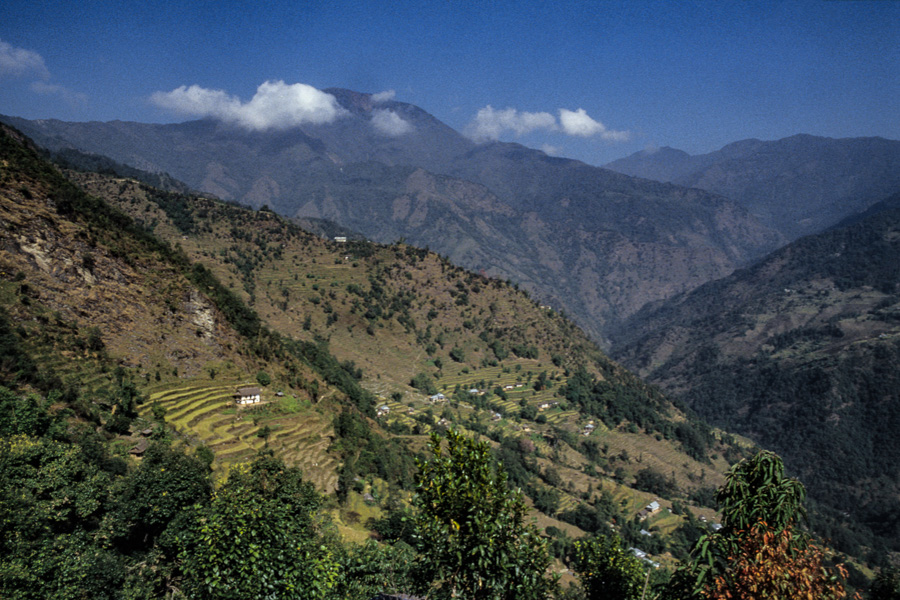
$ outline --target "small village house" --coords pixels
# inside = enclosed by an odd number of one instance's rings
[[[261,402],[261,388],[254,386],[247,386],[245,387],[239,387],[233,395],[237,404],[253,404]]]

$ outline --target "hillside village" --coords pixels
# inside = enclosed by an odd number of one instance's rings
[[[533,537],[539,552],[528,563],[539,597],[564,597],[590,588],[591,552],[628,556],[628,564],[661,594],[675,585],[707,536],[735,536],[730,515],[717,512],[732,480],[753,460],[770,460],[749,440],[707,425],[690,411],[612,361],[566,317],[508,281],[458,268],[445,257],[400,241],[386,245],[342,236],[317,236],[267,209],[254,210],[206,197],[156,189],[134,178],[50,166],[21,133],[4,128],[2,286],[4,341],[13,350],[3,367],[14,388],[3,390],[3,432],[37,436],[25,446],[41,453],[46,444],[66,443],[98,453],[94,467],[124,490],[154,465],[179,463],[192,472],[195,499],[216,519],[214,486],[249,485],[265,496],[269,477],[295,487],[306,512],[286,528],[311,518],[318,524],[295,534],[330,554],[317,559],[337,570],[375,559],[419,565],[409,553],[424,547],[429,509],[422,502],[431,484],[421,473],[441,468],[445,450],[464,454],[506,483],[496,493],[508,503],[521,539]],[[132,517],[113,534],[116,586],[123,585],[134,562],[158,552],[158,573],[178,573],[194,597],[201,597],[203,564],[168,556],[176,543],[189,558],[195,547],[165,540],[165,525],[140,543],[131,527],[150,527],[153,517]],[[401,585],[333,577],[315,584],[354,594],[411,591],[428,579],[440,591],[444,575],[407,572]],[[829,560],[847,564],[831,593],[844,594],[843,585],[860,586],[876,573],[862,559],[828,549]],[[94,517],[69,525],[96,541],[102,508]],[[19,416],[22,397],[40,418],[26,422]],[[9,460],[26,460],[22,449],[10,441]],[[186,500],[168,508],[168,519],[192,505]],[[795,548],[824,561],[815,544]],[[168,586],[155,574],[149,597]],[[817,523],[832,525],[825,511],[812,514]],[[13,545],[10,556],[25,556],[27,545]],[[793,515],[783,523],[779,536],[794,527]]]

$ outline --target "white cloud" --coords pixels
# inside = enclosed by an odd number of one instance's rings
[[[371,98],[373,102],[378,103],[387,101],[391,100],[395,97],[396,93],[394,90],[388,90],[372,94]]]
[[[50,74],[41,55],[35,52],[15,47],[7,43],[0,40],[0,77],[7,76],[15,77],[22,76],[34,76],[44,79],[50,78]]]
[[[580,108],[574,112],[563,108],[559,110],[559,118],[561,127],[563,132],[569,135],[585,137],[589,137],[597,135],[606,140],[613,141],[626,141],[629,137],[629,132],[608,130],[602,123],[591,118],[584,109]]]
[[[71,105],[75,106],[87,104],[88,98],[86,94],[78,92],[74,92],[63,86],[54,84],[50,84],[42,81],[36,81],[30,84],[30,88],[33,92],[44,95],[57,95]]]
[[[609,130],[601,123],[588,116],[585,110],[580,108],[576,112],[565,109],[559,109],[559,122],[552,114],[545,112],[521,112],[513,108],[498,110],[489,105],[480,110],[466,128],[466,135],[478,141],[499,139],[507,131],[519,136],[538,130],[561,133],[572,136],[589,137],[599,135],[602,139],[612,141],[624,141],[630,138],[629,132]]]
[[[217,118],[252,130],[285,129],[306,123],[319,124],[329,123],[348,113],[339,104],[335,97],[306,84],[286,84],[282,81],[267,81],[260,85],[252,99],[246,103],[222,90],[211,90],[194,85],[180,87],[170,92],[155,92],[150,100],[159,107],[188,116]]]
[[[414,127],[407,121],[406,121],[393,111],[381,109],[375,109],[372,113],[372,125],[380,132],[386,135],[395,137],[403,135],[412,131]]]
[[[523,135],[538,129],[556,130],[556,121],[552,114],[544,112],[535,113],[521,112],[513,108],[508,108],[501,110],[496,110],[489,105],[478,111],[475,118],[467,127],[467,132],[471,138],[482,140],[497,140],[505,131],[511,131],[518,135]]]

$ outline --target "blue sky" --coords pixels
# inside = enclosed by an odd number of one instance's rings
[[[284,82],[282,98],[311,98],[312,88],[342,87],[365,92],[394,91],[394,99],[418,105],[452,127],[474,136],[518,142],[599,165],[647,147],[672,146],[694,153],[709,152],[730,142],[748,138],[775,139],[801,133],[838,137],[881,136],[900,140],[900,1],[689,2],[441,1],[432,2],[202,1],[159,2],[5,0],[0,21],[0,113],[30,118],[175,122],[198,116],[215,100],[219,116],[229,107],[249,106],[265,82]],[[193,104],[171,94],[183,86],[194,86]]]

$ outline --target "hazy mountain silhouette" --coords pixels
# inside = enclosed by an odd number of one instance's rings
[[[740,203],[764,224],[777,230],[790,239],[818,232],[865,208],[900,189],[900,142],[876,137],[836,139],[804,135],[797,135],[780,140],[767,142],[753,139],[732,143],[715,152],[695,156],[670,148],[640,152],[608,164],[607,168],[629,175],[695,187],[725,196]]]

